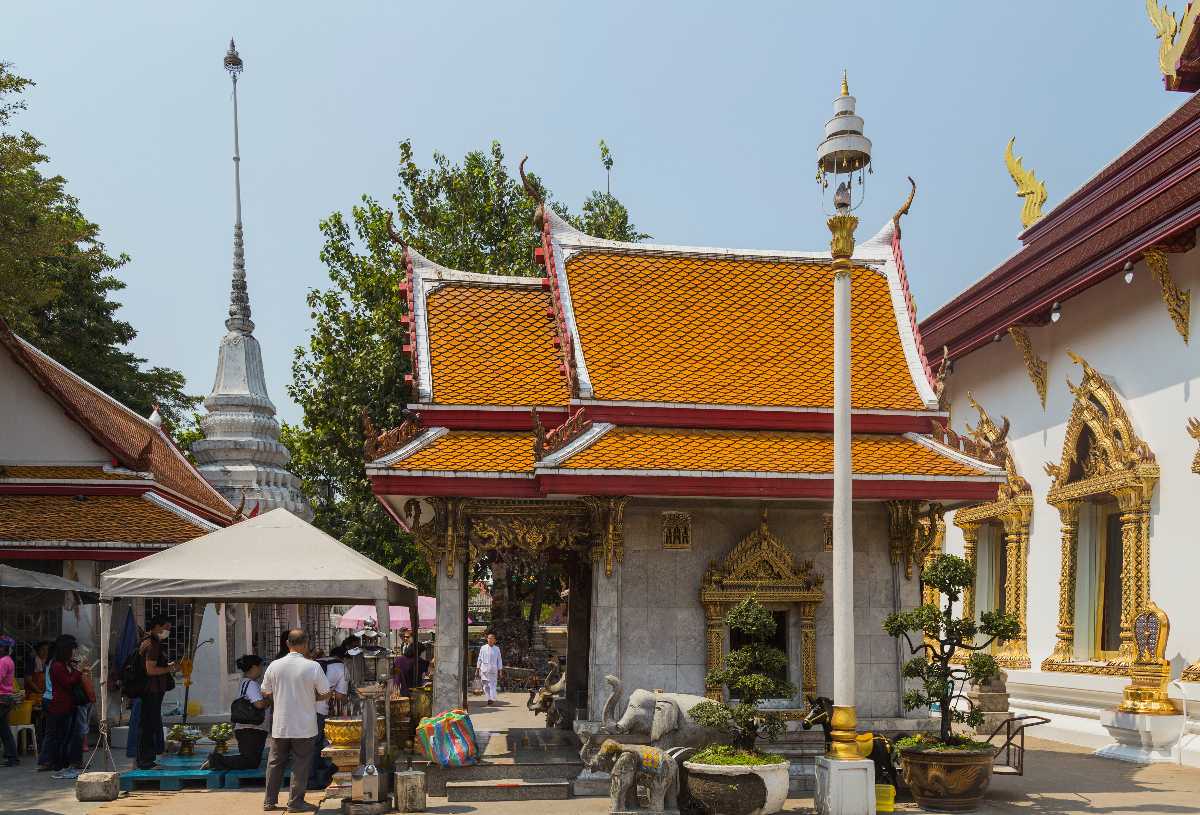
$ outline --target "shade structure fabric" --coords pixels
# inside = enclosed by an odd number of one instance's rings
[[[282,508],[260,515],[108,571],[101,576],[101,600],[122,597],[181,598],[211,602],[250,602],[347,604],[369,601],[405,606],[416,602],[417,590],[414,585]]]
[[[352,607],[339,618],[338,627],[345,629],[359,629],[367,622],[377,623],[378,611],[374,605],[357,605]],[[436,598],[427,596],[418,596],[419,629],[432,629],[436,627]],[[390,622],[392,630],[411,628],[409,609],[404,606],[391,605],[389,609]]]
[[[98,600],[95,587],[53,575],[30,571],[7,565],[0,564],[0,591],[5,601],[25,607],[48,608],[63,606],[62,592],[71,592],[76,594],[83,603],[94,603]]]

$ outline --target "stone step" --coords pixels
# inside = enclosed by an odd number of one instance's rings
[[[539,781],[561,779],[574,779],[583,768],[582,763],[524,763],[520,764],[509,762],[482,762],[471,766],[447,768],[431,765],[426,768],[426,787],[428,795],[441,797],[446,795],[447,785],[454,782],[494,781],[504,779],[514,779],[528,781]]]
[[[503,779],[468,781],[450,781],[445,784],[447,801],[453,803],[516,801],[553,800],[562,800],[570,798],[570,782],[564,778],[554,778],[539,780],[529,780],[517,778],[501,778]]]

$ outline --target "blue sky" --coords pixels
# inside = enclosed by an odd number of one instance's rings
[[[668,243],[787,249],[823,248],[829,241],[813,176],[815,151],[844,67],[876,150],[859,238],[868,237],[902,203],[910,174],[920,189],[904,232],[906,262],[922,317],[1016,250],[1020,205],[1001,158],[1008,137],[1047,185],[1052,206],[1187,99],[1161,90],[1156,43],[1141,0],[979,3],[903,2],[659,3],[482,3],[21,3],[6,7],[0,57],[38,83],[18,124],[38,136],[112,251],[129,253],[122,313],[141,332],[133,348],[156,364],[183,369],[193,393],[209,391],[228,298],[233,213],[229,84],[220,62],[232,34],[247,65],[240,87],[247,263],[251,300],[272,394],[285,421],[300,418],[286,393],[293,348],[304,342],[310,321],[304,292],[327,285],[317,221],[336,209],[347,210],[365,193],[387,200],[395,186],[396,143],[408,137],[424,162],[435,149],[455,158],[500,139],[514,166],[524,152],[558,198],[575,207],[605,180],[595,144],[604,137],[616,157],[612,186],[643,230]]]

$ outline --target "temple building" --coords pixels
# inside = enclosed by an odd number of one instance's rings
[[[998,649],[1014,711],[1049,716],[1052,722],[1038,734],[1097,748],[1112,741],[1099,720],[1120,701],[1135,657],[1133,619],[1153,601],[1171,622],[1166,654],[1172,678],[1200,683],[1200,620],[1195,611],[1197,501],[1200,497],[1200,355],[1191,340],[1192,293],[1200,289],[1200,252],[1195,248],[1200,207],[1200,98],[1192,97],[1043,216],[1044,187],[1010,155],[1010,170],[1026,203],[1020,250],[927,318],[920,326],[928,362],[950,368],[943,397],[952,417],[948,442],[993,449],[1006,465],[1006,482],[997,499],[948,514],[947,550],[964,554],[978,565],[975,592],[963,599],[976,616],[994,608],[1017,612],[1027,623],[1026,637]],[[1161,59],[1167,89],[1192,92],[1199,89],[1197,23],[1200,5],[1191,4],[1179,29],[1162,32]],[[1193,711],[1182,742],[1184,763],[1200,766],[1200,731]]]
[[[620,677],[626,695],[636,687],[720,696],[704,677],[731,645],[723,614],[751,594],[775,612],[797,697],[773,703],[800,713],[804,694],[832,695],[831,541],[833,342],[833,278],[830,252],[743,250],[614,242],[582,234],[543,204],[538,211],[537,277],[503,277],[446,269],[406,247],[406,323],[411,331],[413,420],[381,433],[367,423],[366,464],[376,495],[398,522],[413,530],[437,576],[438,628],[434,707],[461,705],[464,684],[463,585],[480,553],[497,548],[566,559],[571,580],[566,685],[578,718],[600,719],[608,673]],[[852,395],[856,646],[860,727],[916,726],[903,710],[899,666],[906,657],[879,626],[886,614],[922,601],[919,571],[924,555],[940,546],[942,508],[994,499],[1006,471],[990,451],[974,456],[939,442],[931,433],[948,415],[939,408],[939,383],[924,359],[899,242],[904,209],[853,250]]]
[[[0,319],[0,416],[5,417],[0,435],[0,561],[27,570],[59,575],[97,588],[102,571],[225,527],[237,518],[235,508],[202,477],[166,433],[156,411],[149,419],[120,404],[14,333]],[[69,599],[62,611],[21,613],[6,606],[0,628],[18,638],[18,669],[23,669],[30,641],[72,633],[94,661],[99,631],[95,605],[82,605]],[[189,642],[209,638],[225,644],[224,617],[211,609],[202,620],[193,620],[189,609],[173,601],[134,603],[132,613],[138,623],[158,612],[174,618],[177,634],[167,645],[173,659]],[[226,671],[224,648],[209,648],[197,660],[197,685],[192,697],[209,710],[218,710],[223,677],[234,669],[231,660]],[[123,623],[129,604],[118,607],[116,620]]]

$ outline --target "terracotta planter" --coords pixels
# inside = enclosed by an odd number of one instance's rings
[[[905,748],[900,751],[902,775],[915,801],[926,809],[948,812],[969,812],[978,808],[990,783],[994,756],[991,751],[934,751],[917,748]]]
[[[687,772],[687,792],[700,806],[707,815],[769,815],[780,811],[786,801],[789,783],[789,762],[746,766],[712,765],[685,761],[684,766]]]

